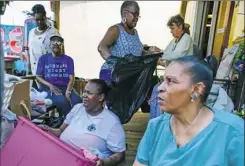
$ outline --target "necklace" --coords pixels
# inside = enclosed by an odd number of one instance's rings
[[[49,30],[49,26],[48,26],[43,30],[39,30],[38,26],[36,29],[38,33],[44,33],[48,28]]]
[[[39,33],[45,32],[44,31],[47,29],[43,30],[39,30],[38,26],[36,29]]]
[[[186,133],[196,122],[200,114],[200,111],[201,113],[204,107],[202,107],[199,111],[197,115],[191,124],[182,132],[181,131],[181,135]],[[176,122],[174,123],[174,127],[175,129],[173,130],[173,134],[176,139],[177,137],[177,135],[175,131],[176,131],[176,126]],[[172,121],[173,123],[173,118]]]
[[[174,42],[172,47],[172,51],[174,51],[177,45],[185,33],[183,33],[178,40],[174,40],[176,41]]]

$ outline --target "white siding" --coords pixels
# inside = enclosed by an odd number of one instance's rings
[[[245,26],[244,21],[244,1],[240,1],[239,3],[239,7],[237,17],[235,28],[234,33],[233,40],[234,40],[242,34],[244,34],[244,32],[242,32],[244,29],[244,24]]]
[[[188,23],[190,26],[190,35],[191,37],[195,36],[193,34],[196,32],[193,32],[195,27],[194,21],[195,23],[196,19],[195,21],[196,8],[197,2],[195,1],[188,1],[185,15],[185,23]]]

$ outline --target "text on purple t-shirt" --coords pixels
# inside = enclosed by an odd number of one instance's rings
[[[48,82],[54,85],[58,86],[62,86],[66,87],[68,85],[69,81],[69,77],[70,75],[74,75],[74,63],[72,58],[66,55],[62,55],[59,57],[53,57],[51,53],[49,53],[41,56],[38,62],[37,70],[36,74],[39,75],[43,76],[44,79]]]

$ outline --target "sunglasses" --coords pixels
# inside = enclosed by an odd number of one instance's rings
[[[51,45],[52,44],[62,45],[64,43],[60,41],[51,41]]]

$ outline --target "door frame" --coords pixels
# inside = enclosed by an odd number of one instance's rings
[[[216,28],[216,24],[218,19],[219,6],[220,2],[218,1],[214,1],[214,5],[212,13],[212,17],[210,31],[208,42],[208,44],[206,56],[208,56],[212,54],[213,45]]]
[[[220,57],[219,62],[221,62],[224,50],[228,47],[229,42],[230,30],[231,32],[232,19],[234,11],[235,5],[235,1],[231,1],[230,3],[230,7],[228,8],[227,9],[226,15],[225,18],[226,16],[225,20],[226,19],[224,27],[225,27],[224,34],[224,36],[221,48]]]

